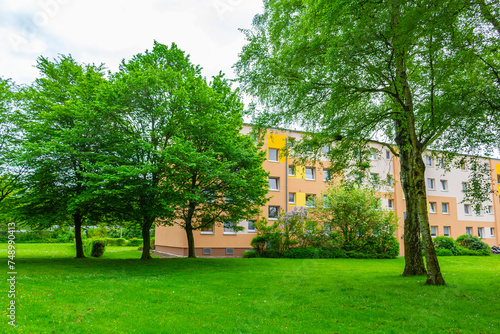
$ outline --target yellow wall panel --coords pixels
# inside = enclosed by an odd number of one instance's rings
[[[496,171],[497,175],[500,175],[500,164],[496,164]]]
[[[285,163],[286,161],[286,156],[284,155],[284,151],[286,147],[286,140],[287,136],[283,135],[279,135],[270,133],[268,133],[268,148],[280,149],[279,156],[279,162],[281,162]]]
[[[296,201],[295,207],[296,205],[299,209],[302,205],[302,207],[305,207],[306,203],[306,194],[304,193],[296,193],[295,198],[295,203]]]

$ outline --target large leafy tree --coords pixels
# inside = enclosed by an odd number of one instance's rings
[[[25,191],[18,195],[17,212],[22,222],[35,227],[46,227],[55,224],[69,224],[75,227],[76,258],[84,258],[81,231],[84,224],[90,220],[97,221],[105,212],[102,203],[91,196],[92,190],[87,185],[85,174],[89,172],[88,166],[102,148],[101,142],[103,118],[98,104],[100,91],[107,82],[104,76],[102,67],[91,65],[80,65],[70,56],[61,56],[53,61],[42,57],[38,59],[37,67],[41,75],[33,84],[22,91],[20,109],[16,117],[16,122],[24,137],[23,144],[18,156],[18,165],[24,166],[23,183]]]
[[[102,160],[94,165],[96,171],[88,176],[94,186],[100,185],[101,189],[96,189],[93,196],[114,199],[115,209],[119,211],[123,218],[141,228],[143,240],[143,251],[141,259],[150,259],[150,231],[157,220],[167,221],[172,216],[175,197],[168,183],[162,181],[170,167],[165,153],[174,143],[173,139],[182,121],[188,117],[186,103],[188,97],[185,90],[186,83],[190,80],[201,76],[199,67],[191,64],[187,55],[173,43],[171,47],[155,42],[152,50],[134,56],[120,65],[119,71],[112,76],[111,86],[103,100],[110,120],[105,134],[108,138],[107,155],[101,156]]]
[[[163,182],[175,191],[175,213],[168,222],[181,226],[186,232],[188,244],[189,257],[195,257],[195,248],[193,231],[219,224],[223,224],[236,230],[238,221],[252,218],[259,214],[261,206],[266,203],[267,183],[267,174],[262,167],[265,156],[264,152],[259,152],[257,146],[252,138],[239,132],[242,128],[243,106],[237,95],[219,75],[208,85],[202,77],[192,77],[185,85],[187,96],[183,119],[177,124],[178,129],[173,139],[173,145],[167,150],[165,157],[169,167],[166,171]]]
[[[400,159],[402,187],[406,198],[405,242],[405,267],[403,275],[420,275],[427,272],[426,284],[445,285],[430,236],[422,155],[427,148],[470,149],[484,148],[498,141],[498,121],[493,116],[490,97],[495,83],[485,75],[485,67],[479,57],[486,52],[481,46],[494,31],[479,18],[480,6],[467,1],[441,1],[437,0],[413,2],[393,0],[375,2],[363,1],[313,1],[299,0],[295,1],[267,0],[264,4],[264,13],[254,18],[253,28],[245,32],[248,41],[236,66],[243,88],[256,97],[265,108],[258,119],[265,124],[297,123],[313,133],[317,142],[333,144],[329,157],[342,169],[354,165],[359,142],[379,136],[388,142],[387,148]],[[419,233],[423,239],[427,270],[424,266],[419,243]]]

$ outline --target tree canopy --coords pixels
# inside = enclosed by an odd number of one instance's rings
[[[428,284],[444,284],[431,240],[428,222],[422,153],[429,148],[477,151],[493,148],[499,141],[498,130],[499,121],[494,107],[498,85],[494,79],[494,66],[488,69],[481,57],[498,60],[498,53],[494,54],[488,46],[498,42],[498,35],[481,14],[481,6],[474,2],[464,1],[451,2],[434,0],[414,2],[392,0],[377,2],[355,1],[292,1],[264,0],[264,13],[255,17],[252,29],[244,30],[248,43],[244,47],[236,67],[244,90],[256,97],[265,110],[259,110],[258,119],[261,124],[298,124],[312,133],[317,143],[334,145],[329,158],[343,168],[355,165],[359,142],[381,137],[388,147],[401,160],[401,178],[407,206],[407,217],[405,221],[405,275],[420,275],[426,271],[420,254],[419,233],[423,236],[427,264]]]

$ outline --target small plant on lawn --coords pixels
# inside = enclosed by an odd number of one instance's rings
[[[97,257],[101,257],[104,253],[106,244],[106,239],[87,239],[84,243],[84,254],[87,256]]]

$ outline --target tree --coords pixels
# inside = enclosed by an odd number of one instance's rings
[[[324,194],[323,200],[320,200],[317,206],[309,211],[310,218],[322,224],[331,230],[339,232],[339,240],[344,249],[362,249],[369,239],[375,239],[382,247],[387,247],[394,235],[397,225],[397,218],[392,211],[382,209],[380,199],[376,197],[374,190],[362,187],[356,183],[348,182],[341,183],[332,185]]]
[[[173,43],[171,47],[155,42],[152,50],[134,56],[128,61],[123,60],[118,72],[111,77],[111,88],[107,91],[104,104],[110,119],[106,133],[108,144],[101,161],[95,164],[95,172],[89,176],[93,185],[101,186],[93,195],[97,197],[113,198],[114,210],[119,212],[123,218],[139,226],[142,230],[143,246],[142,260],[150,259],[150,231],[157,220],[167,221],[173,214],[175,200],[174,191],[167,182],[161,182],[171,167],[166,159],[166,152],[174,143],[174,137],[178,130],[178,126],[188,117],[189,97],[185,88],[187,81],[201,76],[199,67],[190,63],[189,57]]]
[[[264,14],[255,16],[252,29],[244,31],[249,43],[244,47],[236,67],[244,90],[257,97],[266,110],[260,114],[260,122],[267,124],[297,123],[312,133],[317,142],[333,144],[329,157],[343,169],[355,165],[358,144],[372,138],[382,137],[393,154],[399,157],[401,165],[401,182],[406,199],[407,215],[404,228],[405,264],[403,275],[420,275],[426,272],[420,250],[419,234],[422,235],[427,267],[427,284],[438,285],[444,284],[430,234],[422,154],[429,148],[464,150],[484,149],[498,143],[497,121],[484,95],[494,89],[493,84],[485,75],[484,65],[480,61],[482,37],[476,33],[480,24],[468,10],[472,8],[469,2],[421,1],[417,3],[392,0],[377,2],[355,1],[293,1],[269,0],[264,2]],[[488,27],[480,26],[488,36]]]
[[[237,221],[255,217],[260,211],[260,206],[265,205],[268,183],[267,174],[262,167],[265,156],[265,152],[259,152],[254,140],[250,137],[239,133],[242,127],[243,106],[236,93],[232,91],[226,80],[217,75],[208,86],[204,79],[199,77],[190,78],[186,83],[185,88],[189,96],[186,102],[185,117],[177,123],[177,129],[170,148],[166,150],[165,161],[169,164],[162,181],[172,188],[174,197],[172,201],[176,203],[174,215],[165,222],[179,224],[186,232],[190,257],[195,257],[195,248],[193,231],[223,223],[228,228],[238,230]]]
[[[61,225],[69,222],[75,227],[76,258],[84,258],[81,230],[84,223],[92,220],[96,221],[104,214],[103,203],[97,201],[90,196],[92,191],[86,184],[85,173],[89,172],[88,166],[93,156],[100,151],[101,124],[103,119],[98,106],[98,95],[100,90],[106,83],[101,66],[87,65],[80,65],[70,56],[61,56],[53,61],[40,57],[37,64],[41,77],[35,80],[34,84],[21,92],[22,102],[16,120],[18,127],[23,131],[24,139],[17,163],[25,167],[26,171],[22,179],[25,190],[18,195],[17,214],[24,223],[36,227],[46,227],[56,224]]]

